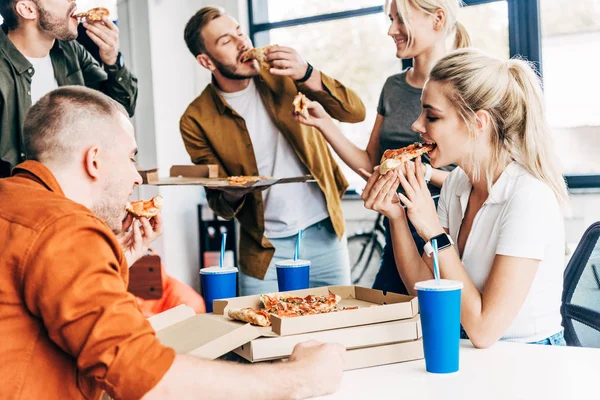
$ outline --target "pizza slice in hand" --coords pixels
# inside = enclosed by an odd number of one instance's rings
[[[303,93],[299,92],[295,97],[293,101],[294,113],[296,115],[300,115],[306,119],[310,118],[309,117],[309,114],[307,100],[306,96]]]
[[[381,158],[379,172],[382,176],[388,172],[397,168],[404,163],[410,160],[414,159],[431,151],[437,146],[432,143],[420,143],[418,142],[403,148],[394,150],[386,150]]]
[[[80,20],[85,18],[89,22],[94,22],[101,21],[104,16],[109,16],[109,9],[101,7],[91,9],[86,12],[78,13],[72,16]]]
[[[127,202],[125,207],[126,211],[130,213],[136,217],[144,217],[149,219],[157,215],[162,207],[163,203],[163,198],[159,195],[154,197],[150,201],[140,200],[131,202]]]
[[[272,67],[267,60],[267,53],[271,47],[275,46],[277,45],[271,45],[260,48],[254,48],[246,51],[242,56],[241,62],[246,62],[252,59],[257,60],[262,68],[269,69]]]

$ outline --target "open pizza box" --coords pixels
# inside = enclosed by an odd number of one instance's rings
[[[173,348],[179,353],[206,359],[216,359],[232,351],[250,362],[283,360],[290,356],[295,344],[312,339],[324,342],[337,342],[347,347],[345,370],[355,369],[423,358],[420,321],[418,315],[418,306],[416,298],[351,286],[338,286],[287,292],[300,296],[334,293],[342,296],[341,306],[358,305],[359,309],[332,313],[281,319],[278,323],[275,316],[271,327],[259,327],[232,320],[226,316],[228,308],[258,307],[259,296],[243,297],[213,302],[215,313],[195,315],[191,308],[180,306],[149,319],[162,343]]]
[[[142,183],[147,185],[162,186],[195,185],[203,186],[212,189],[233,189],[238,188],[243,189],[253,187],[271,186],[276,184],[291,183],[316,182],[311,175],[307,175],[295,177],[275,178],[277,177],[259,178],[251,179],[244,183],[232,183],[227,178],[219,177],[219,169],[218,165],[175,165],[170,168],[169,177],[160,177],[158,169],[143,170],[139,169],[138,171],[142,177]]]

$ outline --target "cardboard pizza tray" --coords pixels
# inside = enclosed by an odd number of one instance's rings
[[[335,294],[341,296],[340,306],[346,307],[358,306],[358,309],[323,314],[309,315],[291,318],[282,318],[275,316],[271,317],[271,330],[273,334],[281,336],[291,335],[335,329],[413,318],[418,314],[418,302],[416,297],[403,295],[355,286],[332,286],[285,292],[288,294],[299,297],[305,297],[309,295],[322,295]],[[213,312],[226,318],[229,309],[256,308],[263,308],[259,295],[213,301]]]
[[[276,184],[293,183],[316,182],[311,175],[279,178],[275,177],[267,179],[253,180],[243,184],[232,184],[225,178],[219,176],[218,165],[175,165],[170,168],[169,177],[160,177],[158,169],[142,170],[138,170],[142,178],[142,184],[158,186],[187,186],[191,185],[202,186],[212,189],[246,189],[252,187],[268,187]]]

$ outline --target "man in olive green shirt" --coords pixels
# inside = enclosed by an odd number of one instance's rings
[[[181,119],[180,128],[187,151],[195,164],[217,164],[222,176],[251,175],[286,177],[311,174],[317,182],[276,185],[264,191],[227,192],[207,190],[209,206],[222,218],[237,218],[241,226],[239,250],[240,292],[244,295],[277,291],[277,279],[274,262],[293,257],[297,231],[303,229],[303,236],[300,257],[310,261],[310,287],[350,284],[349,260],[341,203],[347,184],[322,135],[314,129],[298,123],[292,118],[293,100],[298,91],[321,103],[335,119],[346,122],[359,122],[365,118],[365,108],[359,97],[340,83],[313,68],[290,47],[272,46],[266,56],[271,68],[260,67],[257,61],[241,62],[242,54],[253,46],[236,21],[219,8],[205,7],[189,20],[184,35],[188,48],[202,66],[212,72],[213,81],[187,109]]]
[[[66,1],[62,2],[11,0],[0,0],[0,13],[4,20],[0,33],[0,178],[9,177],[12,167],[28,158],[23,140],[22,127],[26,112],[37,99],[58,86],[73,85],[82,85],[99,90],[122,104],[131,117],[134,113],[137,96],[137,80],[123,65],[122,57],[119,51],[119,36],[118,29],[109,18],[94,22],[83,22],[88,35],[99,48],[102,66],[76,41],[78,21],[73,16],[76,11],[75,2]]]

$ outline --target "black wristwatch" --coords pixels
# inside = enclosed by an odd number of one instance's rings
[[[117,56],[117,59],[115,64],[114,65],[110,65],[104,64],[104,69],[106,72],[115,73],[119,71],[123,66],[124,65],[122,53],[120,51]]]
[[[305,75],[300,79],[295,81],[298,83],[302,83],[305,82],[309,79],[312,74],[313,70],[313,66],[309,63],[307,63],[308,66]]]
[[[424,251],[430,258],[434,250],[432,243],[435,238],[438,250],[440,251],[453,245],[454,243],[451,237],[447,233],[442,233],[431,238],[424,246]]]

